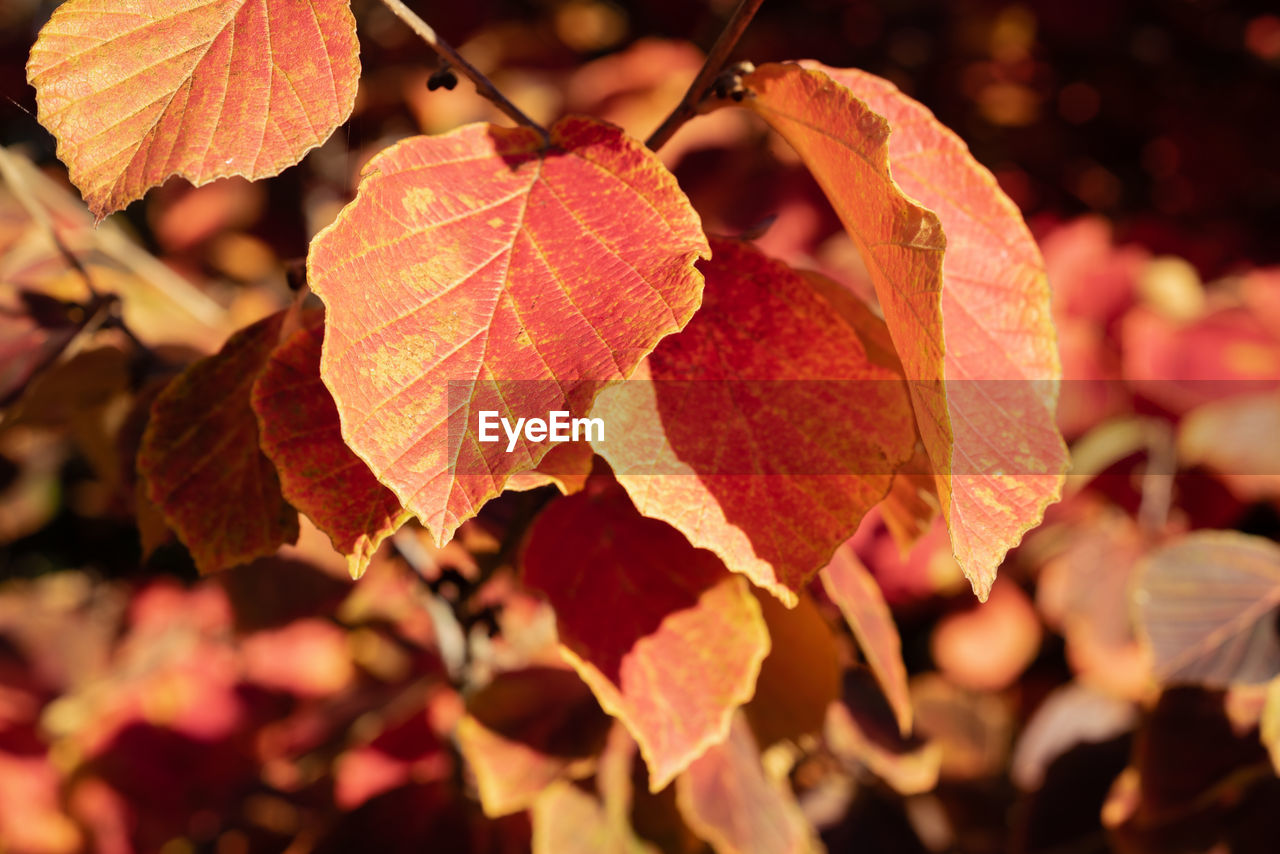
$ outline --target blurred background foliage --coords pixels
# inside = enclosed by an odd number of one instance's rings
[[[357,583],[314,528],[278,556],[204,580],[137,493],[131,464],[150,400],[177,370],[243,325],[288,304],[310,239],[352,196],[361,164],[394,139],[500,117],[463,82],[453,91],[428,91],[435,60],[378,2],[355,0],[365,70],[352,119],[299,165],[260,185],[232,179],[197,189],[173,180],[95,230],[65,180],[24,79],[25,56],[55,2],[4,0],[0,10],[0,135],[15,164],[0,192],[0,342],[29,341],[62,358],[44,371],[5,355],[0,383],[0,850],[22,854],[148,851],[521,851],[556,838],[555,815],[604,820],[577,787],[555,792],[561,812],[519,812],[494,820],[482,815],[473,764],[510,753],[464,755],[455,734],[468,714],[559,773],[592,778],[571,738],[528,723],[550,709],[578,723],[599,712],[573,679],[549,699],[518,690],[524,673],[555,686],[554,615],[520,586],[511,546],[550,493],[504,495],[442,551],[408,526]],[[890,78],[962,136],[1027,216],[1047,255],[1068,378],[1060,420],[1078,464],[1068,497],[1008,560],[988,605],[975,608],[935,524],[905,557],[884,519],[873,514],[849,546],[879,580],[900,627],[918,723],[911,741],[890,734],[836,608],[815,592],[845,674],[841,702],[821,733],[778,760],[804,811],[831,851],[1123,852],[1274,851],[1280,802],[1256,685],[1150,691],[1152,663],[1135,632],[1129,595],[1140,558],[1189,529],[1220,528],[1278,537],[1274,402],[1242,415],[1202,387],[1170,385],[1208,363],[1222,376],[1272,380],[1280,376],[1280,275],[1264,269],[1280,262],[1280,14],[1268,2],[767,1],[734,56],[756,62],[808,57]],[[581,111],[610,119],[642,139],[677,101],[728,10],[726,1],[412,3],[535,120]],[[713,232],[761,231],[765,251],[858,285],[860,262],[833,214],[792,153],[750,121],[727,110],[690,123],[662,152]],[[105,326],[63,353],[84,283],[47,241],[32,206],[54,220],[99,287],[119,296],[128,326],[148,347],[141,356],[122,332]],[[704,851],[680,818],[670,791],[652,796],[634,785],[629,820],[661,851]],[[476,700],[505,685],[503,714]],[[41,309],[56,320],[23,325]]]

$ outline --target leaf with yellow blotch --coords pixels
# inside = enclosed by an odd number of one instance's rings
[[[145,496],[159,508],[165,520],[192,555],[200,572],[213,572],[274,553],[281,544],[296,542],[299,532],[297,513],[284,499],[275,467],[259,448],[258,425],[250,401],[251,387],[278,344],[287,313],[279,312],[234,334],[217,354],[198,361],[173,380],[157,398],[138,453],[138,472],[145,485]]]
[[[694,545],[715,551],[728,565],[791,606],[810,576],[826,564],[835,548],[853,534],[862,516],[887,493],[895,468],[910,456],[913,437],[910,403],[900,375],[870,360],[857,332],[807,279],[741,241],[716,240],[711,261],[700,265],[706,278],[703,308],[686,329],[658,345],[634,380],[604,391],[593,410],[613,431],[596,446],[643,515],[664,520],[679,529]]]
[[[972,158],[961,140],[888,82],[862,72],[824,68],[811,64],[764,65],[742,79],[750,94],[741,104],[760,115],[796,149],[827,195],[866,262],[910,386],[920,432],[930,456],[956,556],[980,599],[985,597],[1005,552],[1039,521],[1046,506],[1058,497],[1067,454],[1053,419],[1060,373],[1050,312],[1049,293],[1040,254],[1018,212],[987,170]]]
[[[726,741],[711,748],[676,780],[677,802],[688,825],[701,837],[709,842],[718,854],[801,854],[815,850],[809,825],[792,792],[783,781],[771,780],[762,766],[760,752],[744,719],[737,715]]]
[[[709,551],[694,548],[679,532],[664,522],[640,516],[620,486],[598,476],[581,492],[557,500],[535,520],[522,557],[525,584],[546,594],[555,610],[562,650],[608,712],[619,719],[637,741],[649,770],[651,791],[658,791],[709,747],[725,739],[733,712],[752,696],[761,665],[771,646],[758,604],[744,579],[733,574]]]
[[[552,126],[550,149],[533,130],[472,125],[442,136],[409,138],[378,154],[366,167],[356,199],[313,241],[308,260],[309,284],[329,307],[321,371],[341,413],[345,440],[442,543],[514,474],[534,469],[552,445],[521,439],[510,453],[505,440],[482,444],[478,413],[489,410],[513,421],[563,410],[583,418],[601,387],[627,377],[663,337],[684,327],[700,303],[703,281],[693,262],[710,253],[697,216],[673,177],[647,149],[609,125],[571,116]]]
[[[876,580],[863,564],[850,544],[839,546],[831,561],[820,574],[825,591],[841,610],[881,687],[892,710],[900,732],[905,735],[912,729],[912,712],[906,669],[902,656],[901,639],[892,615]]]
[[[261,448],[279,474],[281,492],[290,503],[304,513],[330,537],[335,549],[346,556],[351,576],[360,577],[382,541],[408,520],[394,494],[375,479],[363,462],[342,441],[337,410],[318,373],[324,329],[319,313],[309,315],[301,328],[276,348],[252,387],[251,403],[257,419]]]
[[[298,162],[307,151],[323,143],[352,111],[360,70],[354,18],[346,0],[211,0],[67,0],[51,15],[31,51],[26,78],[36,90],[39,120],[57,139],[59,156],[97,219],[123,208],[175,173],[199,185],[234,174],[254,179],[269,177]]]
[[[1271,540],[1231,531],[1199,531],[1150,553],[1140,566],[1136,597],[1140,629],[1153,654],[1156,677],[1162,683],[1192,683],[1213,687],[1264,683],[1280,675],[1280,638],[1275,630],[1276,610],[1280,605],[1280,546]]]
[[[500,674],[468,700],[468,712],[457,725],[458,746],[475,775],[479,797],[486,815],[493,817],[509,814],[529,807],[546,788],[559,779],[575,779],[592,773],[613,721],[603,714],[587,686],[572,670],[534,667]]]

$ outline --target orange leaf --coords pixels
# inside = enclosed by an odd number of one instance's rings
[[[510,454],[505,441],[480,443],[479,412],[488,410],[514,421],[562,410],[582,417],[603,385],[628,377],[663,336],[683,328],[699,304],[703,280],[692,263],[709,252],[699,221],[672,176],[649,151],[608,125],[569,117],[554,125],[550,150],[532,130],[472,125],[441,137],[412,137],[382,152],[367,165],[356,200],[312,244],[308,262],[310,285],[329,307],[321,371],[341,413],[344,439],[443,543],[516,473],[534,469],[552,445],[521,440]]]
[[[94,0],[68,0],[55,11],[30,52],[26,78],[36,90],[39,121],[57,138],[59,158],[67,165],[71,178],[98,219],[123,208],[175,173],[199,185],[234,174],[256,180],[279,173],[327,138],[352,112],[360,70],[354,20],[347,0],[254,0],[119,0],[106,6]]]
[[[1017,210],[986,169],[972,159],[962,141],[938,123],[927,110],[883,80],[858,71],[769,64],[743,79],[753,96],[742,103],[760,115],[794,147],[819,182],[864,257],[909,383],[921,434],[932,461],[956,556],[979,597],[985,598],[1005,552],[1039,521],[1046,506],[1058,497],[1067,454],[1054,421],[1059,368],[1042,259]]]
[[[651,791],[659,790],[711,745],[725,739],[734,710],[752,696],[760,667],[771,646],[759,606],[744,579],[730,574],[712,553],[692,547],[672,526],[639,515],[620,486],[595,478],[584,491],[558,500],[535,521],[524,554],[525,583],[546,594],[555,610],[563,653],[592,689],[604,710],[618,718],[634,737],[649,768]]]
[[[677,779],[677,801],[687,823],[701,837],[709,842],[718,854],[800,854],[814,850],[807,821],[790,789],[769,779],[761,763],[760,752],[745,721],[740,716],[735,719],[727,741],[711,748]]]
[[[201,572],[212,572],[274,553],[281,544],[296,542],[299,531],[296,511],[284,500],[275,468],[259,448],[257,423],[249,400],[253,383],[275,349],[286,314],[281,311],[232,335],[219,353],[196,362],[172,381],[156,399],[138,454],[138,471],[145,485],[146,497],[159,508],[165,520],[188,548]]]
[[[262,450],[278,469],[283,495],[329,536],[335,548],[346,555],[351,576],[360,577],[381,542],[407,519],[394,494],[379,483],[365,465],[342,441],[337,410],[319,375],[323,328],[317,315],[276,349],[253,386],[251,402],[257,418]]]
[[[900,732],[905,736],[912,729],[912,712],[905,665],[902,658],[901,640],[892,615],[876,580],[860,560],[851,545],[846,543],[839,548],[820,576],[828,596],[837,604],[854,634],[893,711]]]
[[[945,615],[934,627],[930,645],[932,656],[940,672],[955,685],[977,691],[996,692],[1011,686],[1035,658],[1040,648],[1043,632],[1037,615],[1028,597],[1015,582],[999,579],[993,586],[987,603],[962,608]]]
[[[899,375],[870,361],[857,332],[805,277],[743,243],[718,239],[713,246],[714,259],[701,266],[706,277],[703,308],[683,332],[661,343],[635,377],[653,381],[622,383],[602,394],[594,410],[612,432],[596,445],[643,514],[673,524],[697,546],[715,551],[731,570],[742,573],[788,605],[839,544],[852,535],[863,515],[886,494],[895,468],[910,456],[913,434],[909,401]]]
[[[803,736],[821,731],[828,706],[839,696],[841,652],[825,619],[808,595],[801,595],[796,607],[788,609],[773,597],[757,590],[757,595],[770,637],[771,649],[763,663],[757,681],[755,694],[743,710],[758,743],[766,748],[784,739],[799,741]]]
[[[1162,683],[1189,682],[1213,687],[1264,683],[1280,674],[1280,643],[1275,630],[1276,607],[1280,604],[1280,546],[1268,539],[1227,531],[1206,531],[1193,534],[1149,554],[1141,568],[1136,596],[1142,628],[1154,656],[1156,676]]]

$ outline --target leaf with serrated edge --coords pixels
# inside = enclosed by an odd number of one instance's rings
[[[555,610],[563,653],[594,692],[602,707],[620,720],[636,740],[648,767],[652,792],[659,790],[711,745],[725,739],[734,710],[750,698],[770,643],[760,609],[745,580],[728,572],[712,552],[692,547],[671,525],[639,515],[620,486],[595,477],[583,492],[560,499],[535,519],[523,556],[525,584],[546,594]]]
[[[928,110],[879,78],[858,71],[830,69],[809,63],[762,66],[743,80],[751,95],[741,103],[761,116],[795,148],[826,193],[865,260],[909,382],[921,434],[932,461],[956,556],[979,597],[985,598],[1005,552],[1042,518],[1044,508],[1058,497],[1067,454],[1054,422],[1059,367],[1049,306],[1049,293],[1039,252],[1017,210],[986,169],[974,160],[961,140],[935,120]]]
[[[534,130],[472,125],[443,136],[409,138],[377,155],[366,167],[356,199],[313,241],[308,259],[309,283],[329,308],[321,372],[341,413],[344,439],[442,543],[513,475],[535,468],[552,445],[522,441],[508,454],[505,441],[483,444],[476,437],[479,411],[494,410],[513,421],[562,409],[584,417],[600,388],[628,376],[663,337],[684,327],[699,305],[703,281],[693,262],[710,254],[698,218],[672,176],[651,153],[612,126],[573,116],[553,125],[549,150]]]
[[[713,242],[713,259],[700,265],[706,278],[703,309],[681,334],[661,343],[632,381],[604,391],[593,411],[612,431],[596,447],[644,515],[668,521],[698,546],[715,551],[728,565],[791,606],[807,580],[827,562],[836,547],[854,533],[862,516],[887,493],[895,467],[909,457],[914,439],[910,402],[899,374],[871,362],[856,330],[806,278],[743,242],[718,240]],[[735,471],[716,471],[725,459],[742,467]]]
[[[317,312],[274,352],[253,386],[251,402],[258,421],[261,449],[276,466],[283,495],[330,537],[335,549],[346,556],[351,576],[360,577],[382,541],[396,531],[408,519],[392,492],[374,478],[366,466],[342,441],[337,411],[318,374],[324,327]]]
[[[858,557],[851,545],[846,543],[837,550],[831,561],[820,574],[824,588],[829,596],[838,606],[855,636],[893,711],[900,732],[905,736],[912,729],[912,710],[905,665],[902,658],[901,639],[892,615],[876,580]]]
[[[32,47],[26,79],[36,90],[39,121],[58,139],[58,154],[97,219],[122,208],[174,174],[200,185],[232,174],[260,180],[297,163],[307,151],[323,143],[352,112],[360,70],[354,18],[346,0],[101,0],[69,0],[56,9]]]
[[[1141,564],[1136,595],[1140,629],[1153,654],[1156,677],[1163,684],[1186,682],[1219,688],[1237,684],[1262,684],[1280,674],[1280,640],[1275,629],[1276,609],[1280,604],[1280,545],[1264,538],[1226,531],[1206,531],[1193,534],[1149,554]]]
[[[250,402],[251,386],[277,346],[286,315],[281,311],[234,334],[217,354],[196,362],[172,381],[157,397],[139,449],[137,465],[148,499],[159,508],[166,522],[191,553],[200,572],[213,572],[274,553],[281,544],[296,542],[299,532],[297,511],[284,500],[275,467],[259,448],[258,427]]]

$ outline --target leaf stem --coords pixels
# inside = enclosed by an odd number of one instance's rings
[[[479,94],[491,102],[500,110],[519,124],[532,128],[540,134],[545,144],[550,145],[550,136],[546,129],[529,117],[504,96],[484,74],[465,59],[450,45],[438,36],[434,29],[400,0],[382,0],[383,4],[414,31],[428,46],[450,65],[473,82]]]
[[[656,130],[651,135],[646,142],[647,147],[655,151],[661,148],[676,132],[681,126],[695,114],[698,106],[707,94],[729,55],[764,0],[740,0],[737,6],[710,51],[702,67],[679,103]]]

